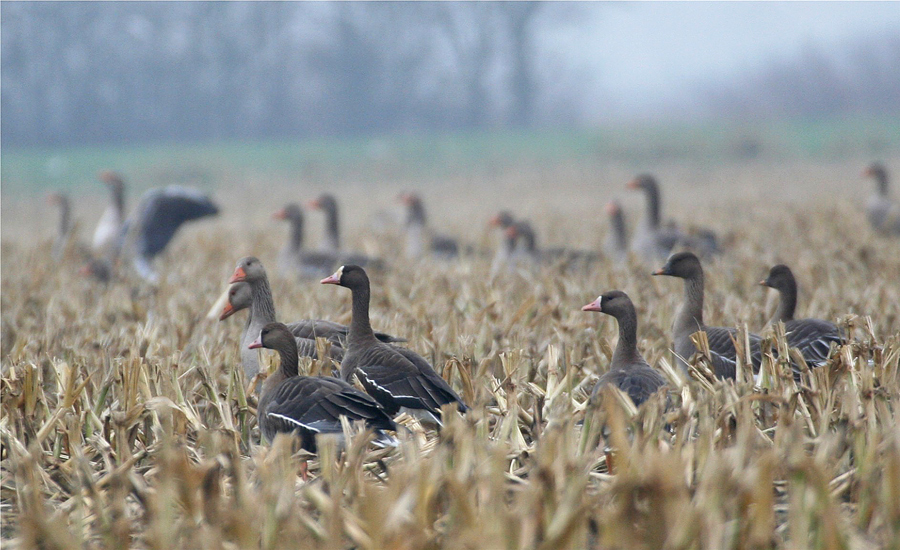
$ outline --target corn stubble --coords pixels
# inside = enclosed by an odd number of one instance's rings
[[[900,541],[900,335],[900,243],[872,238],[852,205],[842,204],[799,214],[784,206],[735,216],[741,227],[779,227],[798,238],[780,248],[803,284],[800,307],[804,315],[837,319],[856,336],[825,366],[792,378],[782,327],[765,333],[762,387],[743,364],[736,382],[715,381],[704,358],[705,340],[699,335],[696,368],[684,377],[667,350],[672,316],[681,298],[680,285],[650,278],[648,266],[597,266],[591,271],[563,272],[557,265],[489,276],[490,258],[470,258],[457,263],[412,265],[397,258],[390,272],[373,274],[373,326],[408,339],[460,392],[472,409],[464,418],[446,410],[446,425],[439,436],[404,417],[397,449],[370,446],[371,435],[347,425],[347,448],[322,439],[318,456],[306,455],[289,436],[259,446],[251,381],[243,380],[237,344],[243,321],[211,322],[204,318],[237,258],[252,249],[273,269],[281,233],[238,234],[222,220],[183,237],[166,256],[163,285],[151,291],[126,278],[101,288],[79,277],[73,260],[51,265],[48,241],[3,244],[2,517],[3,548],[473,548],[655,548],[889,548]],[[594,381],[608,366],[617,333],[612,319],[580,312],[580,304],[613,287],[628,291],[639,310],[639,348],[671,383],[638,410],[619,390],[608,389],[589,400]],[[764,233],[741,228],[730,253],[707,266],[706,322],[713,325],[745,323],[757,332],[767,319],[766,294],[753,284],[768,268]],[[281,319],[316,316],[349,321],[348,297],[272,276]],[[301,369],[326,373],[330,365],[309,360]],[[606,229],[605,220],[594,219],[598,236]],[[555,217],[563,225],[583,222]]]

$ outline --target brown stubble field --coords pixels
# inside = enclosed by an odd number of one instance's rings
[[[775,262],[789,263],[801,285],[798,315],[833,319],[852,329],[855,338],[829,366],[806,374],[798,385],[767,362],[773,376],[761,389],[749,381],[711,382],[698,373],[688,381],[672,370],[670,322],[681,297],[681,281],[648,276],[659,265],[597,266],[588,271],[553,268],[489,275],[490,257],[414,264],[401,256],[394,198],[400,190],[418,188],[436,228],[488,251],[496,245],[486,221],[502,206],[533,220],[541,244],[599,249],[608,227],[602,205],[620,197],[632,228],[643,213],[643,198],[623,188],[634,168],[590,163],[487,170],[477,175],[424,183],[392,178],[288,182],[253,176],[224,180],[215,195],[224,208],[218,219],[184,229],[159,262],[162,284],[153,291],[129,277],[103,288],[79,276],[73,260],[54,265],[48,255],[55,219],[39,197],[4,197],[2,249],[2,539],[11,548],[692,548],[886,548],[900,540],[900,241],[874,236],[860,210],[873,185],[858,175],[869,159],[829,162],[659,164],[650,167],[662,184],[664,216],[714,228],[731,242],[727,254],[707,265],[706,323],[761,330],[775,306],[773,293],[755,285]],[[361,433],[343,453],[324,442],[305,482],[299,474],[303,460],[286,439],[260,447],[254,419],[256,395],[245,395],[237,345],[245,314],[221,323],[205,318],[241,255],[255,254],[269,267],[279,318],[288,321],[311,316],[349,322],[349,291],[279,277],[274,262],[288,230],[269,215],[289,200],[305,201],[326,188],[340,195],[345,246],[386,257],[391,269],[372,273],[374,327],[403,337],[458,389],[473,411],[450,419],[440,436],[409,422],[398,449],[374,449]],[[663,395],[638,410],[614,393],[591,404],[586,400],[597,376],[606,370],[617,333],[612,318],[579,310],[601,292],[617,288],[629,293],[638,308],[640,349],[670,380],[667,410]],[[83,239],[89,237],[106,197],[71,197]],[[321,216],[307,214],[308,247],[320,236]],[[885,159],[896,173],[900,159]]]

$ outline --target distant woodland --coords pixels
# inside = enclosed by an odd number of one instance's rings
[[[546,48],[546,33],[576,24],[587,9],[604,9],[603,4],[506,2],[363,3],[251,2],[2,2],[2,145],[60,145],[231,138],[294,137],[582,124],[583,106],[598,101],[578,83],[589,77]],[[801,58],[749,71],[735,82],[700,85],[696,99],[711,116],[817,117],[843,113],[898,114],[900,110],[900,35],[851,44],[838,59],[812,49]]]

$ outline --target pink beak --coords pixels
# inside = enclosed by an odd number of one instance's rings
[[[262,348],[263,346],[261,339],[261,336],[254,341],[250,344],[248,345],[248,349],[251,349]]]
[[[333,274],[321,280],[319,284],[334,284],[339,285],[341,276],[340,270]]]
[[[582,307],[582,311],[591,311],[602,312],[602,307],[600,303],[599,299],[598,299]]]

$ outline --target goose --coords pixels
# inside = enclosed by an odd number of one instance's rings
[[[648,364],[637,348],[637,316],[631,299],[623,291],[613,290],[600,295],[596,300],[582,307],[583,311],[600,312],[611,316],[617,320],[619,336],[608,371],[600,377],[592,392],[592,400],[604,385],[611,384],[626,393],[638,407],[660,388],[667,384],[663,375]]]
[[[819,366],[825,363],[831,354],[833,344],[839,346],[844,342],[840,329],[834,324],[826,320],[812,318],[794,319],[797,299],[797,284],[793,274],[788,266],[780,264],[771,268],[767,277],[759,282],[760,285],[777,290],[780,296],[779,306],[772,320],[774,322],[783,322],[785,326],[785,335],[789,346],[799,349],[809,367]]]
[[[340,258],[338,254],[330,252],[312,252],[304,250],[303,245],[304,216],[301,208],[294,202],[273,213],[273,218],[290,222],[290,233],[289,240],[279,255],[278,265],[281,272],[289,276],[299,276],[303,278],[320,278],[332,272],[340,263]]]
[[[663,266],[652,275],[664,275],[684,279],[684,300],[677,313],[673,324],[674,340],[674,350],[678,364],[686,373],[688,369],[687,362],[697,350],[690,337],[694,332],[703,331],[707,334],[711,354],[710,358],[717,378],[735,378],[736,370],[736,351],[732,338],[736,338],[738,333],[737,329],[726,327],[709,327],[703,321],[704,283],[703,268],[697,256],[691,252],[679,252],[671,256]],[[761,362],[760,337],[751,333],[749,336],[752,368],[757,373]]]
[[[342,416],[351,422],[360,421],[376,432],[376,442],[385,445],[392,445],[396,443],[385,431],[396,431],[397,427],[381,406],[371,397],[340,379],[328,377],[300,376],[298,370],[298,356],[293,336],[283,323],[268,323],[260,331],[256,338],[247,345],[248,349],[266,348],[277,351],[280,357],[280,366],[272,375],[268,376],[262,386],[258,407],[258,423],[262,437],[270,443],[277,433],[296,433],[300,438],[302,448],[312,453],[317,452],[316,434],[343,434],[341,422]]]
[[[370,282],[364,269],[356,265],[344,265],[329,277],[322,279],[321,283],[338,285],[350,289],[352,299],[352,314],[346,354],[341,366],[341,378],[348,382],[354,373],[368,393],[381,404],[389,415],[393,416],[402,411],[429,423],[441,425],[441,405],[454,404],[460,413],[469,409],[458,395],[443,378],[438,375],[426,360],[411,350],[389,345],[377,339],[371,327],[369,318]]]
[[[862,175],[875,179],[876,185],[876,192],[870,196],[867,205],[867,216],[872,227],[877,231],[885,235],[900,235],[900,204],[895,203],[890,197],[889,185],[887,169],[880,163],[876,162],[866,168]]]
[[[446,259],[451,259],[459,256],[459,246],[456,240],[450,237],[434,233],[427,225],[427,219],[424,205],[418,194],[411,192],[399,194],[398,200],[405,205],[407,213],[405,222],[406,240],[406,256],[412,259],[420,258],[426,251],[427,242],[427,251],[436,257]]]

